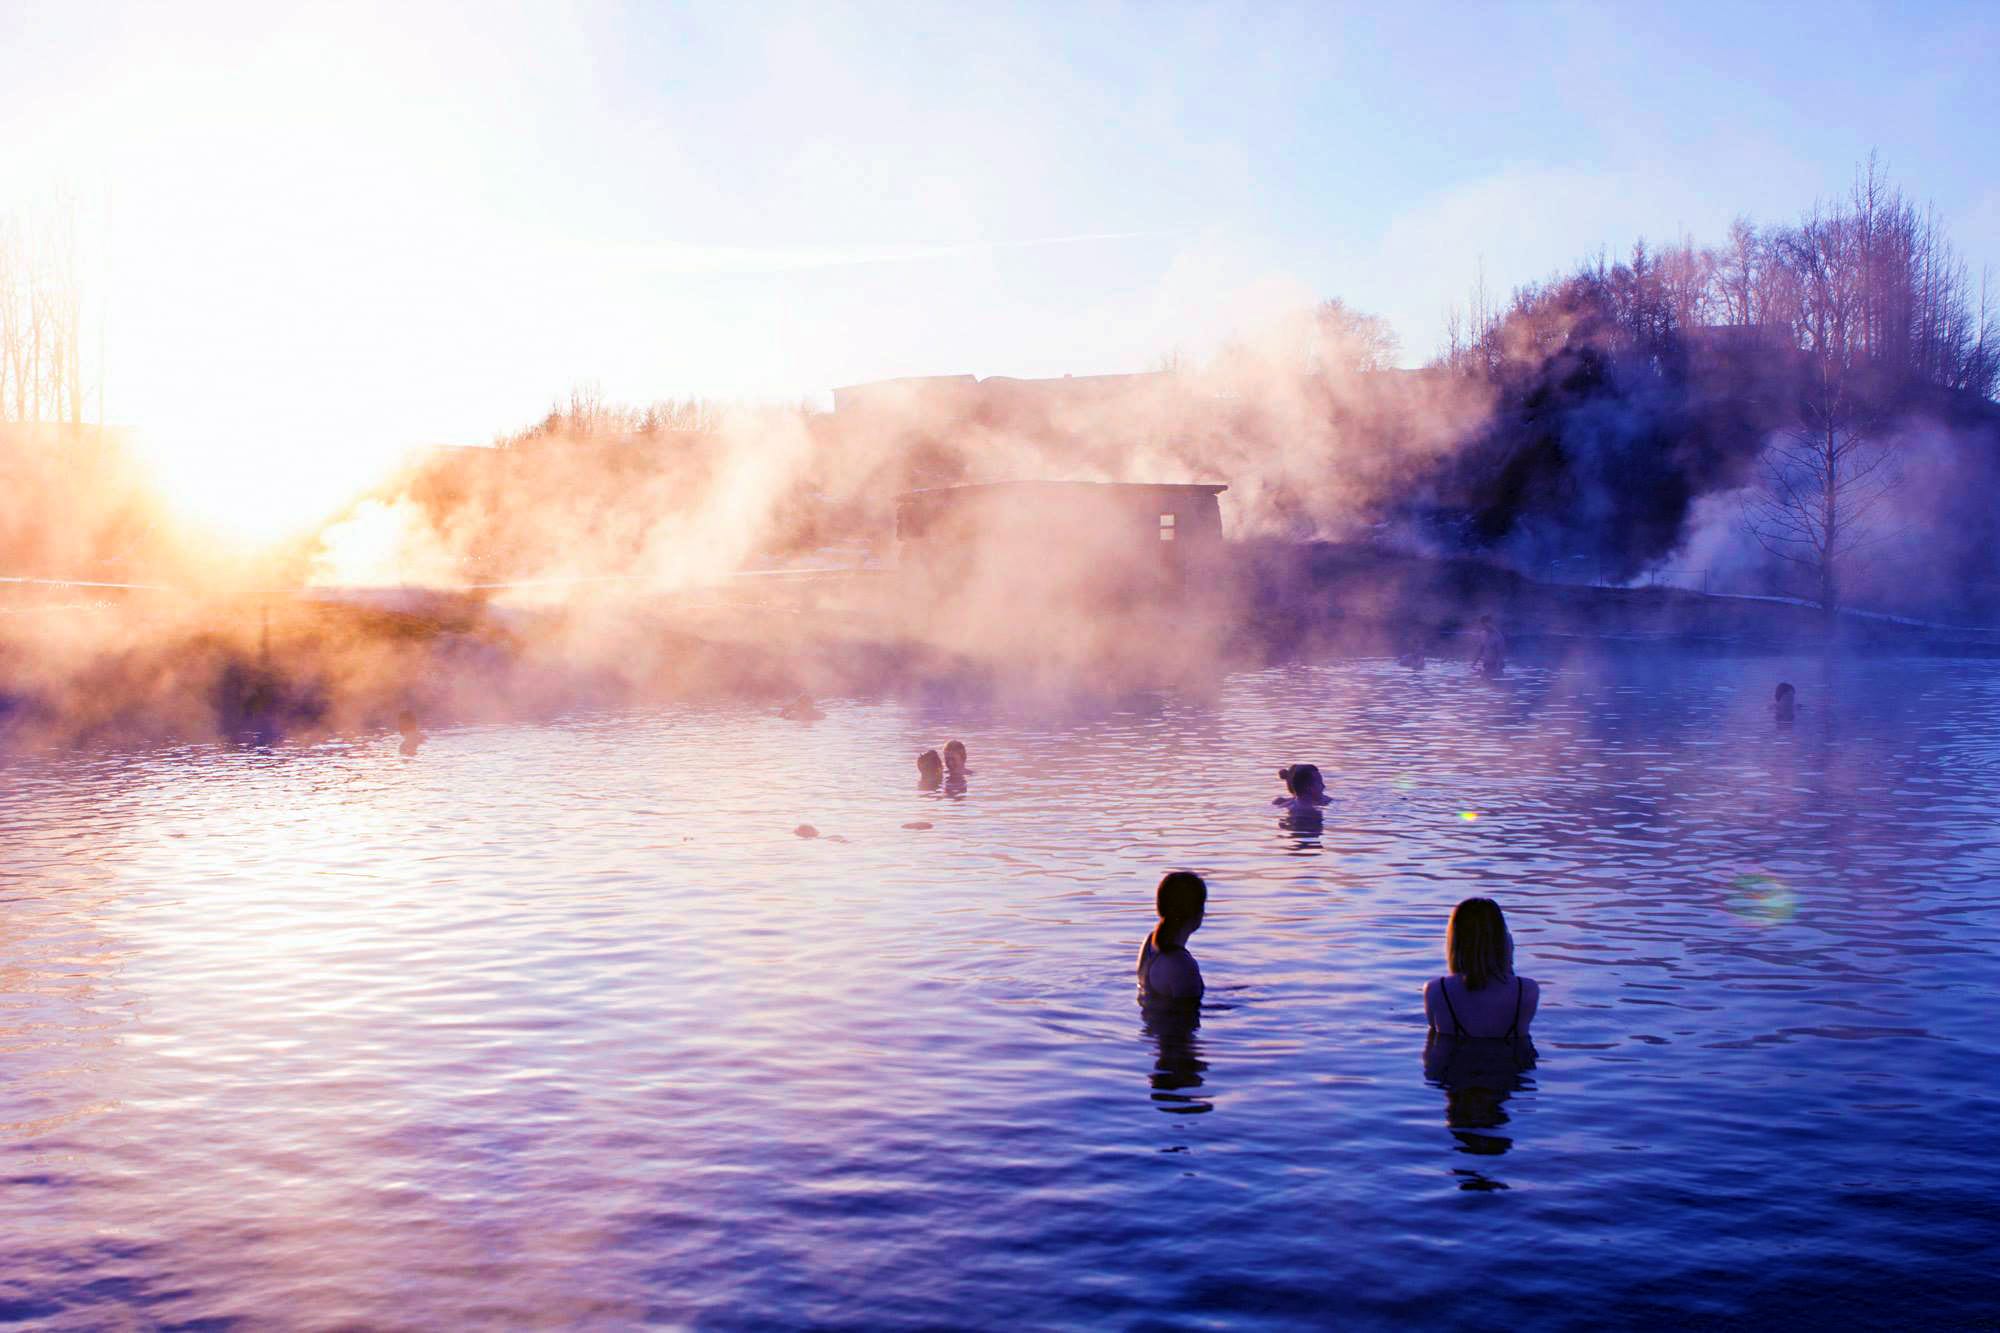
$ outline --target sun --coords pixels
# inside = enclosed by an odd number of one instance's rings
[[[379,451],[313,440],[309,434],[288,436],[280,425],[257,431],[167,425],[134,430],[132,453],[176,520],[189,525],[216,548],[212,553],[246,555],[313,535],[390,472],[391,464]]]

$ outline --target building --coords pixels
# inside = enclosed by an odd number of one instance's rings
[[[1017,481],[916,490],[897,497],[896,520],[900,567],[940,596],[978,588],[1024,595],[1097,601],[1170,592],[1206,570],[1223,551],[1219,497],[1226,485]]]

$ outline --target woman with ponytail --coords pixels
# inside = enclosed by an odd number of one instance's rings
[[[1205,988],[1198,964],[1186,947],[1186,941],[1202,923],[1207,895],[1205,881],[1192,871],[1173,871],[1164,876],[1157,889],[1156,902],[1159,921],[1142,946],[1137,965],[1138,984],[1148,999],[1191,1001],[1200,999]]]

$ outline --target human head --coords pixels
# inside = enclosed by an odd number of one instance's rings
[[[925,785],[935,786],[941,781],[943,773],[943,762],[936,750],[927,750],[918,756],[917,763],[921,780]]]
[[[1290,792],[1296,797],[1304,797],[1318,794],[1324,790],[1323,776],[1314,764],[1300,763],[1279,769],[1279,774]]]
[[[1462,900],[1454,909],[1449,920],[1445,947],[1447,966],[1452,973],[1462,977],[1469,989],[1478,990],[1490,982],[1512,975],[1512,942],[1501,909],[1495,901],[1484,896]]]
[[[967,750],[962,741],[953,739],[944,746],[943,760],[947,769],[953,772],[963,771],[966,765]]]
[[[398,714],[397,727],[400,733],[408,734],[418,730],[418,723],[415,715],[412,711],[405,709]]]
[[[1792,702],[1795,696],[1795,687],[1787,682],[1780,682],[1775,689],[1774,698],[1777,703],[1783,704]]]
[[[1182,870],[1167,873],[1159,883],[1156,894],[1156,908],[1161,922],[1154,933],[1156,941],[1163,936],[1178,935],[1184,937],[1198,927],[1204,914],[1207,892],[1205,882],[1197,873]]]

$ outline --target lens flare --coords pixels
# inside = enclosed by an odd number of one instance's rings
[[[1458,817],[1465,822],[1471,822],[1475,821],[1480,817],[1478,812],[1468,810],[1460,812]]]
[[[1774,876],[1755,872],[1738,875],[1732,882],[1725,900],[1725,907],[1731,915],[1761,926],[1781,924],[1792,919],[1797,911],[1797,896],[1788,884]]]

